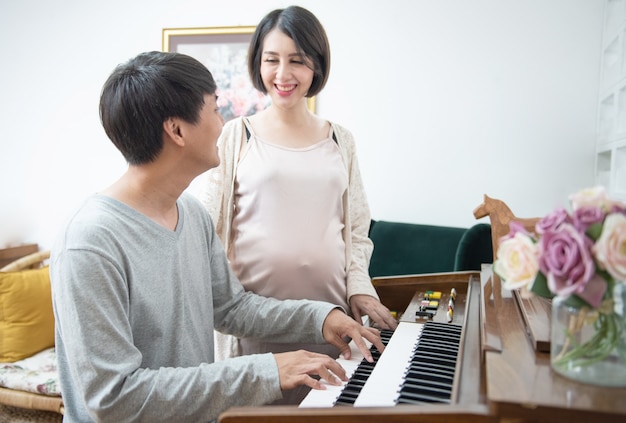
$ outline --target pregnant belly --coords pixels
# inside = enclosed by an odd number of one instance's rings
[[[328,301],[341,305],[345,304],[345,252],[337,246],[331,246],[321,243],[316,247],[308,248],[303,245],[286,247],[282,245],[261,245],[245,250],[235,249],[236,253],[231,262],[232,267],[246,289],[265,296],[269,296],[281,299],[311,299]]]

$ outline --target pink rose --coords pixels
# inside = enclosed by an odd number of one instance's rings
[[[503,237],[501,238],[500,243],[501,242],[506,239],[512,238],[519,232],[520,232],[525,235],[529,236],[530,235],[525,228],[522,223],[521,223],[517,221],[510,221],[509,226],[509,233]]]
[[[573,221],[574,225],[579,231],[584,232],[593,224],[602,222],[604,218],[605,214],[603,210],[598,207],[594,206],[582,206],[575,210],[573,214]]]
[[[609,212],[622,213],[626,212],[626,204],[622,202],[617,201],[613,201],[611,205],[612,205],[611,210],[610,208]]]
[[[619,281],[626,283],[626,215],[619,213],[608,214],[605,220],[601,235],[592,249],[593,252],[600,268],[607,271],[612,277]]]
[[[564,208],[561,207],[556,209],[552,212],[539,220],[536,224],[535,229],[538,234],[542,234],[548,231],[553,230],[557,230],[560,225],[564,223],[569,223],[570,219],[568,213]]]
[[[540,257],[539,262],[539,267],[546,276],[549,290],[562,297],[567,297],[572,294],[582,293],[585,289],[586,285],[595,273],[595,266],[591,253],[592,241],[577,230],[572,224],[566,223],[559,226],[558,230],[551,230],[543,234],[539,244]]]
[[[607,283],[600,275],[594,274],[592,278],[586,285],[583,291],[575,293],[576,295],[582,299],[595,308],[597,308],[601,306],[603,298],[607,288]]]

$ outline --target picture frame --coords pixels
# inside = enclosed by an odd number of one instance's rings
[[[270,96],[264,95],[254,88],[249,78],[247,66],[247,55],[248,47],[256,26],[232,26],[230,27],[166,28],[162,29],[162,51],[167,52],[177,52],[189,55],[195,58],[205,65],[211,72],[216,82],[218,89],[218,107],[225,121],[241,116],[248,116],[262,110],[270,104]],[[307,98],[307,108],[315,114],[316,102],[315,97]]]

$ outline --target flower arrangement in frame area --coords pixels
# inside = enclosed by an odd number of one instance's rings
[[[223,118],[227,121],[236,117],[252,115],[259,111],[264,110],[270,103],[269,96],[264,95],[253,87],[247,73],[247,50],[232,48],[232,46],[224,45],[223,50],[218,52],[215,61],[220,64],[213,73],[218,89],[217,93],[218,97],[217,105]]]
[[[247,50],[256,26],[236,26],[232,27],[182,28],[164,28],[162,35],[162,50],[187,54],[197,59],[210,70],[217,84],[218,106],[223,118],[227,121],[237,117],[251,115],[270,106],[270,97],[261,93],[253,87],[248,74],[247,61]],[[307,98],[307,108],[314,113],[316,106],[316,97]]]
[[[266,108],[270,103],[269,96],[264,95],[253,87],[247,72],[247,52],[254,26],[231,27],[163,29],[163,50],[187,54],[199,60],[211,71],[217,85],[218,105],[221,114],[226,122],[236,117],[251,115]]]

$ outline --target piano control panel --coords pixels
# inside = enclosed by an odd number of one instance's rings
[[[445,310],[446,321],[450,324],[453,320],[457,293],[455,288],[452,288],[447,298],[447,302],[443,297],[442,291],[436,291],[430,290],[425,292],[415,312],[416,319],[422,318],[423,319],[432,319],[437,313],[440,308],[440,302]]]
[[[466,289],[458,289],[453,287],[446,290],[440,289],[432,289],[418,290],[413,296],[410,303],[406,309],[399,317],[399,321],[423,323],[430,321],[455,324],[461,326],[463,325],[465,311]]]

